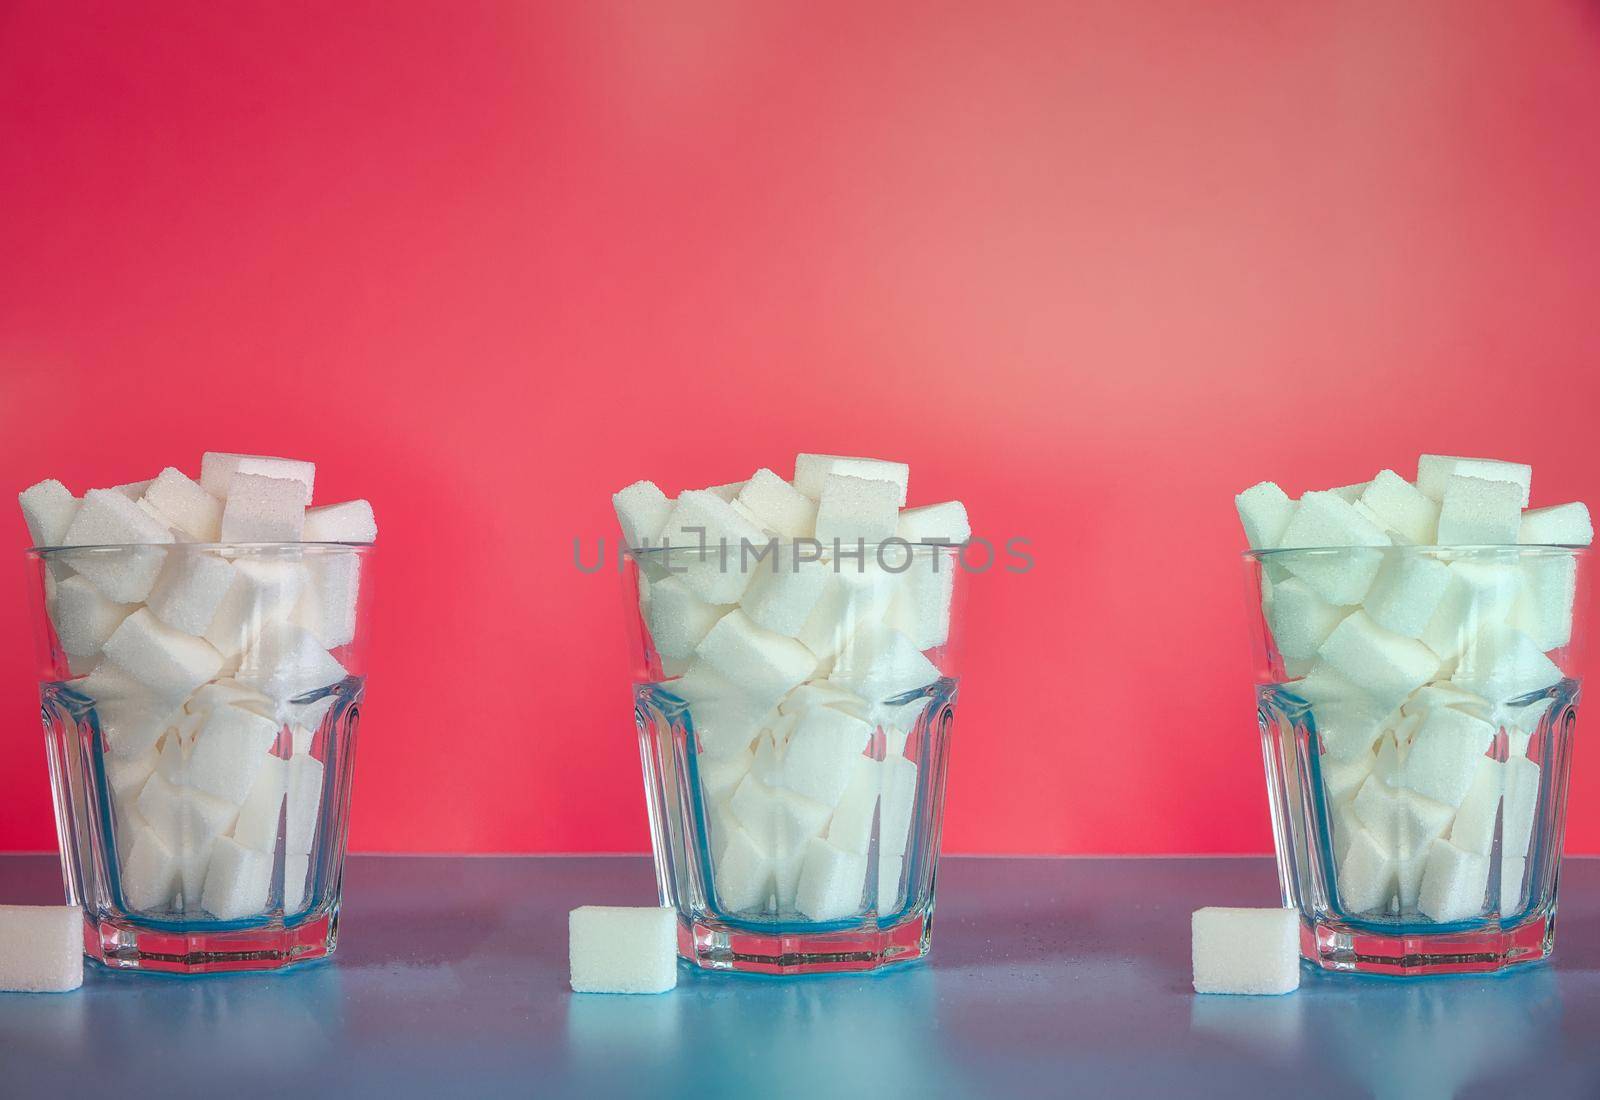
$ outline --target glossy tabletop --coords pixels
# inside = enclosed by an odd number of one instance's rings
[[[784,979],[699,974],[683,968],[677,991],[652,998],[570,994],[566,984],[566,912],[579,904],[650,904],[655,892],[648,860],[635,857],[367,857],[349,860],[340,948],[334,959],[282,974],[175,978],[90,970],[81,992],[50,996],[0,994],[0,1094],[21,1095],[657,1096],[1222,1096],[1535,1097],[1600,1095],[1600,859],[1566,861],[1556,960],[1509,975],[1405,981],[1306,974],[1300,992],[1282,998],[1195,997],[1189,987],[1189,912],[1200,905],[1275,905],[1276,875],[1267,859],[944,859],[931,958],[877,975]],[[54,857],[0,856],[0,902],[58,902],[61,882]]]

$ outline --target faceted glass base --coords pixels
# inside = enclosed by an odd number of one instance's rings
[[[85,956],[114,969],[189,974],[280,969],[332,955],[338,939],[338,915],[336,910],[288,927],[277,925],[227,931],[168,932],[122,924],[114,920],[85,921]]]
[[[755,932],[702,922],[679,926],[679,955],[703,969],[781,975],[870,971],[917,960],[928,952],[931,940],[931,915],[918,915],[890,928],[861,928],[830,932]]]
[[[1553,915],[1544,915],[1508,929],[1492,925],[1450,934],[1428,933],[1407,936],[1401,928],[1392,933],[1378,933],[1331,924],[1302,925],[1302,956],[1325,970],[1336,972],[1408,976],[1497,972],[1546,959],[1553,949],[1555,921]]]

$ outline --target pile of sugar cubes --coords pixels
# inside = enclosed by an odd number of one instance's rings
[[[1289,691],[1310,704],[1321,746],[1319,765],[1332,829],[1339,898],[1349,913],[1421,915],[1441,923],[1478,916],[1489,901],[1509,915],[1522,905],[1525,864],[1539,802],[1540,769],[1527,750],[1550,699],[1515,702],[1558,684],[1565,676],[1549,654],[1569,644],[1576,586],[1576,556],[1562,550],[1383,552],[1380,547],[1587,546],[1594,536],[1587,507],[1577,502],[1529,510],[1531,469],[1518,463],[1423,454],[1415,482],[1383,469],[1370,482],[1291,498],[1269,481],[1240,493],[1236,503],[1252,549],[1344,548],[1339,554],[1264,557],[1263,610]],[[1501,880],[1490,898],[1488,880],[1496,835],[1501,839]]]
[[[169,467],[147,482],[90,490],[79,500],[54,479],[35,484],[19,496],[30,535],[36,547],[115,547],[119,549],[50,555],[45,576],[47,609],[71,689],[91,702],[98,719],[124,905],[135,911],[179,911],[235,920],[267,909],[282,811],[286,912],[302,905],[324,784],[323,765],[310,750],[334,694],[297,704],[294,700],[342,682],[348,673],[336,654],[354,639],[361,577],[359,554],[239,545],[255,543],[367,543],[377,536],[373,511],[363,499],[310,508],[315,470],[311,462],[252,455],[205,453],[198,482]]]
[[[929,696],[901,699],[942,679],[936,652],[948,643],[956,556],[921,544],[958,545],[971,538],[966,509],[956,501],[905,509],[909,472],[904,463],[801,453],[792,482],[763,467],[742,483],[682,492],[674,501],[648,480],[629,486],[613,497],[625,539],[632,548],[671,546],[673,552],[635,553],[641,572],[640,609],[666,689],[687,703],[698,747],[695,763],[709,826],[716,895],[724,910],[832,920],[856,914],[861,907],[876,814],[878,843],[878,906],[885,913],[896,902],[917,793],[918,763],[906,755],[907,740]],[[744,545],[773,548],[771,555],[755,562],[741,551]]]

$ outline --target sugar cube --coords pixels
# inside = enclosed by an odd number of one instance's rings
[[[169,906],[180,882],[178,854],[172,845],[148,825],[133,822],[130,833],[131,840],[121,861],[119,878],[124,902],[129,909],[143,911],[164,909]]]
[[[1470,785],[1457,813],[1449,835],[1450,842],[1461,850],[1487,856],[1492,852],[1497,829],[1504,777],[1504,766],[1498,761],[1485,757],[1480,759]]]
[[[82,576],[72,575],[56,585],[49,609],[62,650],[72,656],[87,657],[99,653],[105,642],[122,622],[135,610],[135,605],[119,604],[106,599],[97,588]]]
[[[1524,544],[1571,545],[1589,546],[1593,540],[1593,527],[1587,507],[1583,503],[1576,502],[1525,511],[1521,516],[1517,542]]]
[[[645,614],[651,638],[658,652],[667,658],[688,658],[717,621],[731,610],[731,606],[706,604],[677,577],[667,576],[649,586],[650,598]]]
[[[1349,609],[1328,604],[1312,588],[1299,578],[1291,576],[1271,585],[1265,609],[1275,645],[1284,657],[1292,659],[1308,659],[1314,657],[1330,633],[1349,613]]]
[[[749,548],[762,549],[769,545],[770,539],[760,527],[735,511],[731,503],[708,491],[691,490],[681,494],[664,524],[660,540],[674,548],[669,566],[691,590],[703,600],[715,604],[735,604],[753,576],[753,562]]]
[[[911,691],[927,687],[940,679],[941,673],[902,632],[885,625],[865,625],[853,635],[840,652],[830,679],[832,683],[874,703],[887,702]]]
[[[1508,618],[1510,624],[1528,635],[1542,652],[1565,647],[1571,641],[1574,603],[1576,596],[1576,558],[1568,553],[1553,551],[1543,553],[1529,552],[1523,559],[1519,569],[1521,584]]]
[[[1476,779],[1481,761],[1493,742],[1496,732],[1493,725],[1469,714],[1448,707],[1427,712],[1413,737],[1400,776],[1402,784],[1411,790],[1451,807],[1460,807]]]
[[[265,910],[269,899],[274,862],[274,854],[248,848],[227,837],[220,837],[215,843],[204,882],[201,904],[206,911],[221,920],[235,920],[259,914]]]
[[[184,634],[201,635],[205,633],[235,580],[235,568],[229,561],[210,553],[176,550],[171,552],[160,577],[148,600],[149,611],[164,624]]]
[[[881,854],[898,855],[906,852],[914,819],[918,788],[918,765],[902,756],[885,756],[880,769],[879,848]]]
[[[1383,561],[1383,555],[1377,552],[1365,553],[1359,548],[1389,546],[1392,540],[1378,527],[1358,513],[1351,503],[1331,492],[1309,492],[1304,495],[1284,531],[1280,544],[1282,548],[1342,548],[1335,553],[1286,555],[1280,559],[1283,567],[1303,580],[1328,602],[1337,605],[1359,604],[1370,587]]]
[[[1296,910],[1206,907],[1192,914],[1192,956],[1194,989],[1197,993],[1279,995],[1297,990],[1300,978],[1299,956],[1300,924]]]
[[[852,762],[861,756],[872,736],[873,728],[868,723],[832,708],[823,707],[814,709],[801,716],[787,744],[781,771],[782,786],[832,809],[837,805],[852,777]]]
[[[794,905],[799,912],[815,921],[838,920],[860,912],[867,865],[866,857],[839,848],[822,839],[812,838],[806,846]]]
[[[624,545],[630,548],[641,548],[659,543],[664,525],[673,509],[673,503],[652,481],[642,480],[626,487],[613,495],[613,505],[623,533]]]
[[[210,712],[197,734],[188,759],[188,782],[197,789],[237,806],[244,802],[278,738],[279,727],[274,721],[233,706],[223,706]]]
[[[1270,481],[1265,481],[1252,486],[1236,496],[1235,501],[1240,519],[1245,529],[1248,545],[1255,550],[1273,549],[1279,546],[1285,531],[1296,509],[1296,505],[1278,485]]]
[[[756,471],[740,490],[737,499],[763,528],[785,538],[802,538],[811,536],[815,527],[818,504],[770,470],[763,468]]]
[[[59,993],[78,989],[82,983],[84,935],[83,913],[79,906],[40,906],[0,905],[0,991],[32,993]]]
[[[1381,526],[1410,544],[1432,545],[1436,540],[1441,505],[1392,471],[1383,469],[1363,491],[1359,501],[1379,522]]]
[[[264,759],[243,803],[239,808],[232,835],[241,845],[261,851],[270,852],[275,851],[279,830],[280,812],[284,802],[288,769],[287,762],[277,756],[268,755]]]
[[[924,651],[945,645],[949,638],[956,563],[936,554],[917,553],[895,586],[887,616],[888,624],[906,635],[917,649]]]
[[[1355,683],[1380,702],[1391,708],[1396,707],[1414,690],[1430,680],[1439,669],[1439,660],[1423,643],[1380,628],[1365,611],[1357,611],[1338,623],[1319,649],[1319,654],[1331,669]]]
[[[830,815],[830,807],[786,789],[771,787],[752,774],[742,781],[729,800],[729,808],[733,816],[763,851],[774,857],[781,857],[799,851],[808,839],[822,834]]]
[[[1563,673],[1526,634],[1507,625],[1483,630],[1464,648],[1452,680],[1455,684],[1496,704],[1502,704],[1561,682]]]
[[[1484,630],[1504,623],[1514,607],[1523,583],[1523,575],[1515,566],[1495,561],[1460,560],[1449,564],[1451,580],[1434,613],[1420,637],[1443,661],[1458,657],[1464,648]]]
[[[730,503],[736,502],[739,495],[748,483],[742,482],[727,483],[719,485],[710,486],[701,491],[711,493]]]
[[[48,479],[31,486],[18,495],[32,546],[41,547],[63,545],[63,539],[81,504],[62,483],[53,479]]]
[[[644,994],[665,992],[676,986],[678,923],[673,909],[588,906],[573,909],[569,917],[569,951],[570,981],[573,991],[581,993],[629,993]]]
[[[698,645],[696,653],[709,670],[739,685],[745,692],[774,706],[789,691],[811,677],[817,660],[800,642],[759,627],[741,610],[734,610],[717,621]]]
[[[205,639],[226,658],[234,659],[251,647],[268,624],[287,621],[295,611],[308,582],[308,572],[300,561],[271,558],[239,558],[233,562],[235,577],[204,634]]]
[[[1515,856],[1502,856],[1501,865],[1499,907],[1503,916],[1511,916],[1516,914],[1523,908],[1527,896],[1525,882],[1527,857]]]
[[[1331,754],[1326,754],[1319,764],[1326,798],[1331,803],[1338,803],[1354,795],[1360,788],[1372,771],[1375,758],[1372,753],[1366,752],[1352,759],[1341,760]]]
[[[1420,491],[1434,501],[1443,501],[1452,476],[1465,476],[1477,479],[1510,483],[1518,487],[1517,508],[1524,508],[1528,505],[1531,480],[1531,467],[1521,464],[1494,460],[1435,455],[1422,455],[1419,459],[1416,485]],[[1441,536],[1440,543],[1448,541]]]
[[[1392,709],[1324,665],[1318,664],[1304,677],[1287,685],[1287,690],[1312,705],[1311,715],[1324,752],[1341,761],[1355,760],[1370,753],[1384,721]]]
[[[823,482],[815,523],[816,538],[827,547],[837,543],[851,545],[881,543],[896,536],[898,523],[899,489],[894,483],[832,473]]]
[[[828,563],[784,551],[775,556],[770,567],[763,565],[741,597],[741,606],[752,622],[765,629],[789,637],[798,635],[821,599],[833,575],[833,570]]]
[[[869,851],[880,792],[882,763],[868,756],[858,755],[849,761],[846,784],[830,819],[826,836],[829,843],[842,850],[864,855]]]
[[[310,890],[309,871],[309,856],[303,855],[286,854],[284,860],[283,895],[283,907],[286,915],[296,914],[305,908]]]
[[[1387,910],[1396,893],[1398,882],[1398,869],[1393,849],[1363,827],[1356,827],[1348,840],[1348,848],[1337,872],[1336,885],[1339,901],[1346,912],[1356,914]]]
[[[343,666],[323,648],[316,636],[294,623],[274,622],[265,625],[243,658],[236,677],[239,682],[254,688],[278,704],[286,703],[308,693],[341,682],[347,674]]]
[[[246,543],[297,542],[302,538],[305,515],[304,484],[298,481],[239,472],[229,482],[229,492],[221,519],[221,537],[222,541]]]
[[[203,640],[177,631],[159,621],[148,608],[141,608],[122,621],[102,648],[106,658],[124,672],[149,688],[154,695],[178,705],[197,687],[216,676],[223,661],[216,650]]]
[[[1523,756],[1513,756],[1506,761],[1503,768],[1504,790],[1502,833],[1502,850],[1504,855],[1521,856],[1527,855],[1538,813],[1540,790],[1540,766],[1535,762]]]
[[[61,540],[67,546],[118,546],[118,551],[103,553],[85,551],[68,559],[73,568],[97,587],[106,598],[118,603],[142,602],[150,593],[162,568],[166,552],[162,547],[174,541],[171,532],[127,497],[113,490],[89,490]]]
[[[312,462],[264,456],[208,452],[202,456],[200,484],[214,497],[229,499],[233,493],[235,476],[239,474],[254,475],[274,479],[295,481],[301,484],[301,505],[310,505],[313,495],[315,468]]]
[[[754,696],[700,664],[695,664],[681,676],[666,685],[666,689],[687,704],[687,717],[702,755],[725,758],[744,752],[761,728],[774,703],[774,699]]]
[[[177,703],[154,694],[113,664],[104,664],[75,684],[76,689],[92,700],[99,729],[109,752],[122,759],[140,757],[156,746],[179,707]]]
[[[899,855],[893,856],[880,856],[878,863],[878,873],[876,907],[881,917],[896,913],[901,907],[902,890],[901,885],[903,873],[904,857]]]
[[[774,889],[774,869],[772,857],[749,832],[735,821],[727,830],[727,834],[718,848],[712,883],[717,905],[726,912],[738,912],[757,909],[763,906]]]
[[[1461,850],[1445,840],[1436,840],[1428,852],[1417,907],[1422,914],[1440,923],[1456,921],[1478,916],[1483,911],[1490,864],[1488,857]]]
[[[176,529],[194,541],[210,543],[220,539],[223,504],[203,487],[175,468],[167,467],[151,482],[140,500],[154,510],[156,515],[170,528]]]
[[[289,759],[286,776],[285,825],[285,851],[292,854],[310,853],[319,823],[325,777],[325,768],[322,762],[309,755],[298,754]]]
[[[370,503],[362,498],[349,501],[306,509],[301,537],[308,542],[366,543],[375,541],[377,534],[374,512]]]
[[[829,475],[843,475],[859,479],[885,481],[896,485],[894,507],[898,509],[906,504],[909,473],[907,464],[872,459],[816,454],[799,454],[796,459],[794,487],[811,499],[820,501]]]
[[[897,582],[896,578],[869,561],[835,560],[833,573],[815,607],[797,637],[820,661],[834,658],[849,639],[861,631],[881,624],[891,608]]]
[[[1363,609],[1380,627],[1407,638],[1421,638],[1450,587],[1453,577],[1449,564],[1433,558],[1403,553],[1390,553],[1363,602]]]
[[[966,507],[959,501],[950,501],[901,510],[897,525],[897,536],[911,543],[964,544],[972,535]]]
[[[313,634],[325,649],[336,649],[353,641],[356,634],[362,572],[361,558],[353,553],[342,552],[310,555],[305,565],[306,585],[290,619]]]
[[[1504,481],[1493,481],[1456,474],[1447,478],[1438,524],[1438,540],[1441,545],[1496,545],[1517,543],[1520,528],[1522,491],[1516,484]]]

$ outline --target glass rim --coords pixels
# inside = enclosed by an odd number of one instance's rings
[[[238,549],[294,549],[313,548],[364,551],[374,549],[375,542],[302,541],[292,542],[201,542],[176,541],[168,543],[129,543],[35,546],[26,548],[24,552],[28,557],[45,558],[70,552],[85,551],[147,549],[223,550]]]
[[[1511,543],[1494,544],[1395,544],[1375,546],[1363,545],[1340,545],[1244,550],[1240,555],[1242,559],[1264,561],[1279,555],[1307,553],[1327,553],[1361,551],[1443,552],[1522,551],[1557,552],[1564,554],[1586,553],[1592,549],[1588,545],[1540,543],[1531,544]]]

